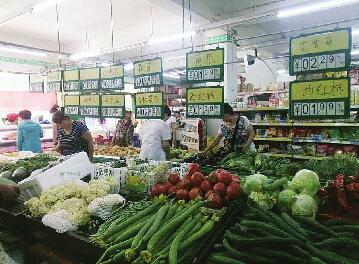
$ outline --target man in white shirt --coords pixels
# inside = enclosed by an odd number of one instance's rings
[[[176,147],[176,120],[172,115],[170,108],[166,105],[164,107],[164,120],[166,124],[170,130],[171,134],[171,140],[170,145],[173,145],[171,146]]]

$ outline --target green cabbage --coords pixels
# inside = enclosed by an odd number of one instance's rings
[[[295,200],[295,196],[296,194],[293,190],[287,189],[282,191],[278,194],[278,198],[277,200],[279,209],[284,212],[290,212],[293,204]]]
[[[301,194],[297,196],[296,195],[295,201],[292,207],[292,215],[305,216],[314,218],[316,214],[318,208],[317,204],[314,199],[310,196],[306,194]]]
[[[306,169],[301,169],[303,170],[298,171],[292,180],[292,186],[297,192],[308,195],[313,196],[316,194],[320,187],[319,179],[318,175],[314,172]]]
[[[250,206],[252,204],[259,208],[263,210],[268,210],[273,208],[273,207],[276,203],[276,198],[275,196],[268,193],[257,192],[253,191],[249,196],[248,202]]]
[[[253,192],[258,192],[262,190],[264,183],[265,185],[268,181],[268,177],[264,175],[259,174],[255,174],[246,177],[245,182],[242,188],[243,192],[247,195],[250,195],[252,191]]]

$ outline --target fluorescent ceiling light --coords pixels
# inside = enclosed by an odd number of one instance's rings
[[[353,50],[351,51],[351,55],[359,55],[359,49],[355,50]]]
[[[33,9],[34,12],[38,12],[43,10],[51,6],[53,6],[62,1],[63,0],[45,0],[39,3],[39,4],[34,6]]]
[[[359,35],[359,29],[352,29],[352,36],[357,35]]]
[[[19,48],[15,47],[5,46],[0,46],[0,51],[3,51],[17,53],[29,55],[42,57],[46,57],[47,55],[47,53],[38,51],[34,51],[32,50]]]
[[[191,32],[187,32],[179,34],[171,35],[164,37],[159,38],[151,39],[147,42],[148,45],[152,45],[161,43],[168,42],[174,40],[178,40],[184,38],[188,38],[195,35],[197,33],[193,31],[189,31]]]
[[[177,79],[180,79],[180,76],[177,74],[175,74],[163,73],[163,76],[166,77]]]
[[[298,6],[293,8],[283,10],[278,12],[277,17],[281,18],[285,18],[305,14],[307,14],[320,11],[338,7],[352,4],[358,2],[359,2],[358,0],[339,0],[341,1],[335,0],[330,0],[332,1],[328,1],[312,4],[302,6]]]

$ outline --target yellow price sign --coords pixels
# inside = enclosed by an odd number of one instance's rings
[[[141,61],[135,62],[134,65],[134,75],[146,75],[155,73],[162,72],[162,59],[160,58],[156,58],[156,59]]]
[[[187,53],[187,68],[198,68],[209,67],[219,65],[223,65],[224,63],[224,49],[214,49],[212,50],[207,50],[196,52]]]
[[[191,88],[187,89],[187,104],[193,104],[210,103],[208,104],[215,103],[223,103],[223,88],[221,87],[206,87],[204,88]]]
[[[104,106],[124,106],[125,104],[125,99],[124,95],[112,94],[108,94],[106,95],[102,95],[101,98],[101,105]]]
[[[290,100],[317,100],[321,99],[323,100],[330,99],[345,98],[349,98],[349,78],[339,78],[341,79],[320,80],[297,82],[292,82],[290,88]]]
[[[100,75],[100,68],[91,68],[87,69],[81,69],[80,72],[80,80],[92,80],[99,79]]]
[[[103,79],[107,79],[123,77],[124,76],[123,71],[123,66],[111,66],[107,67],[101,68],[101,78]]]
[[[80,105],[83,106],[100,106],[100,95],[80,95]]]
[[[150,92],[148,93],[137,93],[135,96],[136,107],[143,106],[162,106],[163,104],[163,96],[162,92]]]
[[[349,50],[351,44],[350,29],[341,29],[343,30],[332,31],[314,34],[306,36],[292,38],[290,48],[291,52],[291,56],[303,55],[307,54],[327,52],[341,50]]]
[[[43,79],[43,75],[39,74],[31,74],[30,77],[30,83],[42,83],[44,78]]]
[[[51,72],[47,74],[47,82],[60,82],[61,80],[61,72],[59,71],[57,72]]]
[[[65,95],[64,98],[64,105],[67,106],[75,106],[79,105],[80,101],[78,100],[80,100],[78,95]]]
[[[79,71],[77,70],[70,70],[68,71],[64,71],[64,81],[75,81],[79,80]]]

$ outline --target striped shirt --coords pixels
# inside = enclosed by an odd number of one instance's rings
[[[84,141],[81,137],[85,132],[89,131],[89,130],[85,124],[81,122],[77,121],[73,121],[72,125],[72,129],[70,133],[68,134],[65,132],[63,128],[58,128],[58,142],[60,143],[61,149],[61,154],[65,156],[70,155],[84,151],[86,151]]]

